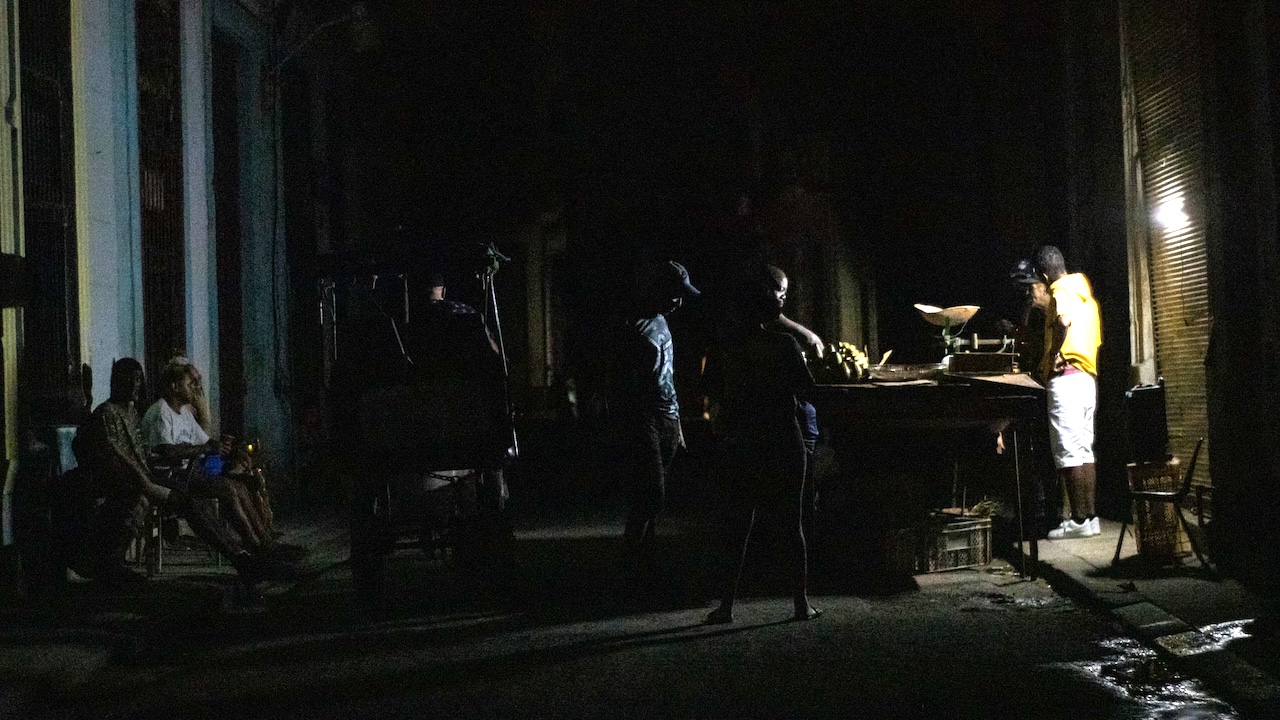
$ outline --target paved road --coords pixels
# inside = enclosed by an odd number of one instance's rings
[[[103,598],[119,615],[119,633],[103,642],[110,652],[78,656],[63,647],[64,665],[10,695],[8,717],[131,717],[350,718],[539,716],[544,717],[804,717],[1072,718],[1233,717],[1230,709],[1174,673],[1106,618],[1061,597],[1042,581],[1021,581],[1008,565],[922,576],[902,584],[866,583],[851,567],[821,567],[814,600],[827,614],[812,623],[789,622],[790,604],[764,562],[754,567],[734,625],[711,627],[699,624],[710,605],[695,535],[670,528],[651,574],[638,578],[621,574],[614,567],[616,524],[578,523],[525,530],[516,544],[517,574],[499,589],[410,552],[391,563],[391,595],[381,611],[361,612],[352,607],[349,570],[341,564],[272,595],[260,612],[227,609],[214,582],[168,581],[171,599],[129,611],[128,593]]]

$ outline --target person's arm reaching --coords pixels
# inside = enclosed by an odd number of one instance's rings
[[[791,388],[798,398],[802,398],[809,393],[815,383],[802,354],[798,343],[792,338],[788,337],[785,352],[785,360]]]
[[[1055,374],[1066,369],[1067,363],[1061,352],[1062,347],[1072,324],[1071,318],[1074,298],[1064,293],[1054,292],[1055,321],[1051,327],[1051,337],[1045,340],[1051,343],[1050,347],[1052,352],[1052,369]]]
[[[780,314],[777,321],[779,329],[790,334],[798,340],[807,351],[812,353],[815,358],[822,358],[824,351],[823,341],[818,335],[803,325],[788,318],[784,314]]]

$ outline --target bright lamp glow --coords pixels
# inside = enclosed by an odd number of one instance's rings
[[[1171,197],[1162,202],[1155,210],[1153,214],[1157,223],[1169,232],[1175,232],[1184,228],[1189,224],[1189,216],[1185,213],[1183,197],[1179,194]]]

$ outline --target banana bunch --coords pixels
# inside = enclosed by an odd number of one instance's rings
[[[846,342],[828,343],[823,357],[814,369],[817,382],[823,383],[841,383],[856,382],[869,376],[869,357],[854,344]]]

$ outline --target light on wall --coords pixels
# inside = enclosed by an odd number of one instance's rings
[[[1167,232],[1176,232],[1188,226],[1190,218],[1184,210],[1184,203],[1183,196],[1179,193],[1164,200],[1154,209],[1153,216],[1156,222]]]

